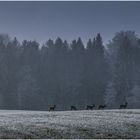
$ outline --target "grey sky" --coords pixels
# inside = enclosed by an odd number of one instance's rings
[[[58,35],[63,39],[70,41],[80,36],[84,42],[89,38],[93,38],[98,32],[102,35],[104,41],[106,42],[113,37],[115,32],[122,30],[135,30],[137,34],[140,34],[140,2],[104,2],[106,1],[100,2],[91,1],[87,2],[50,2],[46,1],[38,2],[26,2],[28,1],[20,2],[4,2],[0,1],[0,33],[7,33],[12,37],[16,36],[20,41],[24,39],[35,39],[40,42],[44,42],[50,38],[55,39]]]

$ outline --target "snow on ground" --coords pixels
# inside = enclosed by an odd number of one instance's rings
[[[89,111],[91,110],[71,111],[56,111],[52,112],[44,111],[18,111],[0,110],[0,138],[56,138],[93,138],[91,139],[98,138],[140,138],[140,109],[130,110],[132,109],[120,110],[95,110]]]

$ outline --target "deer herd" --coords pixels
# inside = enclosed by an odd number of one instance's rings
[[[103,109],[107,107],[106,105],[100,105],[96,106],[95,104],[91,104],[93,105],[88,105],[86,106],[86,110],[91,110],[96,109],[94,108],[101,110],[99,109]],[[126,101],[125,104],[121,104],[119,108],[120,109],[126,109],[128,104]],[[49,108],[49,111],[54,111],[56,107],[56,105],[52,106]],[[78,110],[78,108],[77,107],[72,105],[70,108],[72,110]]]

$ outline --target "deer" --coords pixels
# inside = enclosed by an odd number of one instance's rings
[[[49,111],[54,111],[54,110],[56,107],[56,105],[55,105],[51,107],[50,106]]]
[[[100,105],[99,104],[98,109],[103,109],[107,106],[105,105]]]
[[[126,109],[128,103],[126,101],[125,104],[120,105],[120,108],[118,109]]]
[[[95,106],[95,104],[91,105],[87,105],[86,110],[93,110],[93,109]]]
[[[78,109],[74,106],[71,106],[71,110],[76,110]]]

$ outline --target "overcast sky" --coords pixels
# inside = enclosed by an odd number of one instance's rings
[[[20,2],[4,2],[0,1],[0,33],[7,33],[12,37],[16,36],[20,41],[24,39],[35,39],[40,42],[44,42],[50,38],[55,39],[58,35],[63,39],[70,41],[80,36],[85,43],[88,38],[93,38],[97,33],[101,33],[104,41],[106,42],[113,37],[115,32],[122,30],[135,30],[138,35],[140,35],[140,2],[97,2],[93,1],[85,2],[49,2],[45,1],[41,2],[26,2],[28,1]]]

